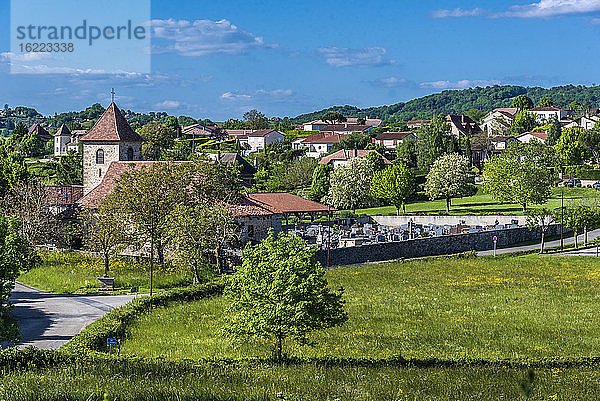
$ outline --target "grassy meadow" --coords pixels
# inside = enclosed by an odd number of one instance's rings
[[[98,288],[98,277],[104,275],[104,266],[101,258],[95,258],[74,252],[44,252],[40,255],[42,259],[41,265],[20,275],[17,280],[22,283],[39,289],[55,293],[72,294],[96,292]],[[115,290],[128,291],[134,286],[139,287],[141,292],[149,291],[149,271],[150,267],[147,261],[137,262],[133,259],[111,259],[110,270],[110,275],[115,277]],[[162,289],[188,285],[192,283],[192,276],[189,272],[180,270],[174,267],[155,265],[153,284],[156,289]]]
[[[484,215],[489,214],[522,215],[523,213],[521,205],[506,203],[498,203],[480,187],[476,195],[467,197],[452,199],[452,205],[450,209],[450,215]],[[441,214],[445,214],[445,200],[424,201],[415,201],[407,203],[406,208],[406,214],[429,214],[434,215]],[[565,205],[574,200],[600,197],[600,191],[589,188],[563,188]],[[394,206],[384,206],[375,208],[359,209],[355,213],[362,215],[396,215],[396,210]],[[552,209],[557,208],[561,206],[561,188],[552,188],[553,196],[543,205],[533,205],[533,207],[546,207]]]
[[[580,257],[540,257],[535,254],[516,257],[437,258],[337,268],[326,273],[332,288],[343,287],[349,319],[343,326],[314,334],[309,338],[315,342],[315,347],[288,342],[285,347],[290,356],[316,358],[326,357],[377,360],[390,360],[401,357],[410,360],[539,362],[545,360],[568,361],[600,355],[600,292],[600,259]],[[177,303],[151,311],[133,322],[123,348],[123,354],[174,359],[222,359],[269,358],[272,345],[259,341],[232,342],[222,335],[221,328],[226,319],[226,299],[219,297],[186,304]]]
[[[0,399],[8,401],[75,401],[142,401],[175,400],[181,401],[304,400],[374,401],[381,400],[525,400],[519,386],[527,376],[526,368],[480,367],[438,367],[430,368],[378,366],[327,366],[312,364],[295,365],[204,363],[156,361],[145,362],[115,361],[92,364],[78,364],[45,370],[7,373],[0,380]],[[537,370],[529,400],[592,400],[600,398],[600,369],[584,366],[575,368],[546,368]]]

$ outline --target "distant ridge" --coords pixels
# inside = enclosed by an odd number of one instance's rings
[[[472,109],[487,111],[500,107],[509,107],[514,97],[524,94],[530,97],[536,105],[542,97],[549,97],[553,99],[555,106],[565,108],[575,100],[583,104],[587,103],[592,107],[600,107],[600,86],[594,86],[590,87],[569,85],[550,88],[513,86],[497,86],[480,87],[458,90],[449,90],[419,98],[403,103],[362,109],[352,106],[335,106],[315,112],[299,115],[293,119],[293,123],[301,123],[317,119],[327,111],[337,111],[348,117],[364,117],[377,118],[397,122],[430,117],[434,114],[442,113],[447,114],[460,114]]]

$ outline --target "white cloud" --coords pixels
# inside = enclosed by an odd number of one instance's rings
[[[462,80],[456,81],[440,80],[442,81],[423,82],[418,85],[422,88],[429,88],[441,90],[448,89],[462,89],[479,86],[481,87],[497,85],[502,82],[498,80]]]
[[[469,17],[486,15],[493,18],[509,17],[522,18],[543,18],[573,14],[583,14],[592,13],[600,11],[600,0],[539,0],[541,1],[523,5],[512,5],[507,10],[499,12],[492,12],[479,8],[471,9],[467,10],[459,8],[451,9],[441,9],[431,12],[431,16],[435,18],[462,17]]]
[[[214,21],[208,20],[176,20],[172,19],[162,20],[158,19],[151,21],[153,39],[160,39],[166,42],[155,47],[152,51],[159,52],[175,52],[183,56],[201,56],[213,54],[239,54],[254,49],[277,47],[266,43],[263,38],[242,30],[227,20]]]
[[[158,109],[176,109],[180,107],[181,106],[181,102],[174,100],[165,100],[163,101],[155,104],[154,107]]]
[[[403,78],[398,78],[393,76],[391,77],[378,79],[373,81],[366,81],[374,86],[379,87],[389,88],[406,87],[412,87],[416,85],[413,81],[409,81]]]
[[[352,49],[348,48],[327,47],[318,49],[319,53],[323,55],[327,63],[336,67],[359,66],[374,66],[387,65],[395,63],[395,60],[388,59],[384,57],[387,51],[384,47],[372,47]]]
[[[468,17],[479,16],[483,14],[485,10],[478,8],[467,10],[459,8],[453,9],[439,9],[431,12],[432,17],[435,18],[461,17]]]
[[[267,90],[261,89],[254,91],[247,91],[225,92],[220,96],[221,100],[235,102],[248,102],[257,100],[262,101],[280,102],[290,98],[295,93],[290,89],[281,89]]]
[[[496,15],[501,16],[527,18],[540,18],[557,16],[571,14],[579,14],[590,13],[600,11],[600,0],[542,0],[538,2],[526,5],[514,5],[509,8],[509,11]]]

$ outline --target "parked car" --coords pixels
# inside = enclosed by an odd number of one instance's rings
[[[598,181],[592,184],[592,188],[596,189],[600,189],[600,181]]]
[[[581,184],[581,180],[577,179],[571,179],[567,181],[566,185],[569,186],[574,187],[579,184]]]

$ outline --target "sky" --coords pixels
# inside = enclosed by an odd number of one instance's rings
[[[249,109],[258,109],[269,116],[290,117],[335,105],[374,106],[397,103],[444,90],[501,84],[550,87],[567,84],[595,85],[600,82],[597,67],[600,63],[597,45],[600,34],[600,0],[483,1],[311,0],[289,2],[280,0],[151,1],[148,25],[150,39],[146,54],[111,52],[91,62],[102,64],[103,68],[67,68],[42,70],[35,74],[11,73],[10,62],[13,55],[10,0],[0,0],[0,104],[32,106],[45,115],[69,111],[79,111],[96,102],[106,106],[111,100],[110,90],[114,87],[118,106],[139,112],[158,111],[220,121],[229,118],[239,118]],[[126,61],[136,61],[149,56],[147,71],[128,71]],[[107,10],[106,3],[96,0],[77,0],[93,9]],[[106,65],[126,65],[116,73],[106,72]],[[80,20],[76,8],[71,15],[76,25]],[[115,6],[106,13],[129,12]]]

